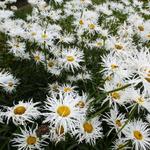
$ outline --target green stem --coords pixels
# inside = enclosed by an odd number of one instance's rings
[[[127,141],[126,143],[118,148],[117,149],[117,150],[121,150],[125,147],[130,144],[130,141]]]
[[[130,84],[128,84],[122,87],[118,88],[117,89],[106,92],[107,94],[111,93],[122,90],[132,85]]]

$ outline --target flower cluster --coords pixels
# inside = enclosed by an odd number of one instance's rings
[[[150,7],[150,3],[145,0],[126,0],[116,1],[107,0],[103,2],[88,0],[50,0],[49,2],[45,0],[28,0],[28,6],[31,10],[23,17],[17,17],[19,9],[16,5],[17,0],[5,0],[0,3],[0,43],[2,36],[3,40],[2,47],[3,66],[0,72],[0,91],[4,98],[13,100],[6,102],[0,100],[0,125],[6,124],[8,127],[12,125],[16,130],[11,133],[11,147],[15,147],[20,150],[45,149],[52,141],[56,144],[62,141],[67,141],[68,136],[76,140],[78,145],[80,143],[88,144],[93,146],[99,143],[104,143],[102,149],[110,148],[115,150],[124,149],[147,150],[150,146],[150,81],[150,53],[149,49],[150,31],[149,11]],[[22,89],[24,90],[23,94],[19,94]],[[108,146],[105,142],[109,142]],[[6,59],[7,55],[10,58]]]

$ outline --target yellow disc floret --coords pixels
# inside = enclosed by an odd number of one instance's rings
[[[83,125],[84,131],[88,133],[92,133],[93,129],[93,127],[91,123],[89,122],[85,122]]]
[[[64,105],[60,106],[59,106],[57,110],[58,115],[62,117],[66,117],[70,115],[71,111],[69,107]]]
[[[115,124],[119,127],[123,126],[122,125],[121,121],[118,119],[115,121]]]
[[[19,115],[21,115],[25,113],[26,109],[24,106],[19,106],[14,109],[14,114]]]
[[[89,28],[91,29],[95,29],[95,25],[91,23],[90,25],[89,23]]]
[[[73,56],[67,56],[67,61],[72,62],[75,60]]]
[[[116,100],[119,100],[120,99],[120,95],[119,92],[112,92],[111,95],[112,98]]]
[[[27,139],[27,143],[28,145],[32,145],[36,144],[37,138],[34,136],[29,136]]]
[[[79,101],[75,106],[80,108],[84,108],[85,107],[85,103],[83,101]]]
[[[135,138],[135,139],[140,140],[144,139],[143,138],[143,136],[141,132],[137,130],[136,129],[133,133],[133,134]]]

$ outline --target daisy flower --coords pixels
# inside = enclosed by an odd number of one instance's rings
[[[112,51],[111,53],[110,53],[106,56],[102,57],[102,62],[101,64],[104,69],[101,71],[104,72],[109,76],[112,75],[114,75],[120,78],[124,78],[129,76],[130,75],[130,71],[131,70],[127,69],[127,65],[125,60],[127,56],[114,54]]]
[[[64,129],[63,125],[51,126],[50,124],[50,141],[53,141],[57,143],[60,141],[65,141],[65,135],[66,131]]]
[[[84,61],[83,59],[84,55],[83,52],[75,48],[74,49],[64,50],[62,53],[62,58],[60,58],[60,62],[62,62],[64,68],[68,70],[72,70],[70,71],[74,72],[74,69],[78,69],[82,67],[80,65],[79,63]]]
[[[107,122],[107,123],[111,128],[112,129],[108,132],[108,136],[112,131],[114,128],[117,133],[122,127],[125,123],[127,119],[125,119],[125,115],[120,113],[119,112],[116,108],[115,109],[111,109],[110,112],[111,113],[106,113],[104,116],[103,120]]]
[[[104,41],[101,39],[95,39],[97,40],[89,43],[88,41],[87,44],[91,49],[94,48],[100,48],[104,46]]]
[[[37,52],[32,53],[34,61],[38,64],[39,63],[44,61],[45,59],[45,57],[43,53],[39,51],[35,51]]]
[[[141,47],[141,51],[134,51],[134,54],[130,55],[128,60],[128,64],[130,64],[129,67],[130,65],[129,69],[136,74],[135,78],[134,76],[132,80],[137,86],[140,83],[142,83],[140,87],[144,87],[145,92],[146,92],[150,93],[150,67],[149,69],[150,63],[150,53],[148,49],[142,49]]]
[[[44,136],[43,135],[40,139],[37,135],[36,132],[38,128],[36,125],[36,128],[33,129],[29,127],[27,128],[25,125],[22,129],[21,127],[20,130],[22,132],[18,133],[14,133],[14,135],[13,133],[14,137],[11,141],[13,145],[11,146],[16,147],[17,147],[18,150],[30,150],[35,149],[39,150],[44,149],[42,148],[48,144],[45,140],[47,138]]]
[[[96,33],[100,33],[102,31],[101,27],[97,24],[93,22],[89,21],[88,24],[88,28],[86,28],[87,31],[92,34]]]
[[[59,86],[58,82],[51,84],[49,84],[49,89],[48,87],[49,94],[52,94],[53,92],[53,95],[57,95],[60,91],[60,84]]]
[[[131,95],[131,99],[130,97],[131,101],[135,104],[132,105],[138,104],[138,112],[140,112],[140,109],[146,108],[145,109],[150,112],[149,110],[150,108],[150,99],[149,94],[145,93],[144,91],[142,92],[139,90],[138,89],[136,90],[133,89],[131,92],[132,94]]]
[[[69,94],[76,95],[77,93],[75,90],[75,88],[78,88],[76,86],[72,86],[68,84],[63,84],[65,85],[60,86],[59,92],[60,91],[65,94]]]
[[[75,106],[82,110],[86,111],[84,112],[86,113],[90,105],[90,103],[94,100],[91,98],[90,100],[89,98],[87,94],[87,93],[82,92],[82,96],[78,96],[76,101],[77,101]]]
[[[80,80],[84,81],[85,83],[85,80],[92,80],[92,77],[89,71],[85,71],[85,72],[77,74],[76,79],[75,81]]]
[[[114,90],[118,89],[122,87],[124,87],[124,85],[120,83],[105,82],[104,87],[104,89],[103,89],[105,92],[110,92],[111,93],[108,93],[107,97],[105,98],[102,104],[103,104],[108,101],[109,101],[109,106],[112,106],[113,105],[116,109],[117,105],[121,106],[119,105],[125,106],[126,103],[131,102],[130,100],[129,102],[131,91],[133,87],[127,87],[121,90],[115,91],[112,90]],[[109,91],[111,91],[113,92],[111,92]]]
[[[0,20],[7,19],[13,16],[14,16],[14,15],[13,11],[7,10],[0,10]]]
[[[33,119],[35,119],[39,118],[41,114],[37,107],[37,105],[40,103],[36,102],[38,103],[33,103],[31,99],[29,102],[27,102],[19,101],[19,103],[11,107],[5,107],[7,106],[3,107],[7,110],[6,111],[3,115],[4,119],[5,117],[7,121],[7,125],[11,119],[15,125],[23,125],[27,122],[33,122]]]
[[[105,43],[106,43],[106,48],[110,50],[110,51],[114,50],[113,51],[118,53],[119,52],[130,51],[128,50],[132,49],[131,44],[131,39],[127,38],[129,39],[123,38],[111,37],[107,39]]]
[[[94,145],[96,143],[96,139],[101,138],[102,136],[102,130],[101,123],[98,118],[94,118],[91,120],[87,121],[84,119],[80,121],[78,128],[76,131],[76,138],[77,138],[79,142],[81,142],[85,141],[87,143]]]
[[[16,87],[19,83],[19,80],[14,77],[12,77],[14,76],[7,72],[5,73],[1,73],[0,71],[0,87],[2,87],[6,92],[10,93],[14,91]]]
[[[24,42],[19,42],[19,39],[15,39],[13,38],[6,43],[8,43],[10,47],[9,51],[15,55],[16,57],[25,58],[29,58],[29,54],[25,52],[26,46]]]
[[[48,59],[47,62],[47,66],[45,63],[45,67],[46,67],[48,72],[53,74],[56,75],[60,75],[62,68],[60,67],[57,59]]]
[[[131,140],[135,149],[136,150],[144,150],[149,149],[150,145],[150,129],[148,128],[148,124],[143,122],[142,121],[142,120],[135,120],[126,125],[124,129],[123,128],[123,132],[125,136],[125,138],[124,138],[126,141]]]
[[[130,147],[127,145],[126,146],[127,142],[122,138],[117,139],[115,142],[112,143],[115,145],[112,146],[112,150],[127,150],[132,148]]]
[[[44,109],[46,112],[45,111],[44,115],[46,118],[44,122],[48,122],[52,124],[57,127],[59,125],[64,127],[64,131],[67,132],[68,130],[73,131],[75,130],[76,126],[81,118],[85,115],[84,111],[75,106],[77,102],[75,97],[70,94],[63,94],[61,91],[57,97],[52,92],[52,96],[51,97],[47,97],[47,102],[46,100]]]
[[[64,35],[59,35],[58,38],[59,39],[58,43],[65,43],[70,44],[74,42],[75,40],[75,38],[73,34],[67,33],[62,34]]]

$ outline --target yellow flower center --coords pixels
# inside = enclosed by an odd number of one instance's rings
[[[27,139],[27,143],[28,145],[32,145],[36,144],[37,138],[33,136],[29,136]]]
[[[56,134],[60,135],[64,133],[64,127],[62,125],[57,128],[56,129]]]
[[[137,98],[136,102],[139,104],[140,104],[144,103],[144,99],[142,97],[138,97],[140,98]]]
[[[13,45],[17,48],[21,47],[18,45],[20,44],[18,44]]]
[[[90,25],[89,23],[89,28],[91,29],[95,29],[95,25],[91,23]]]
[[[146,37],[150,38],[150,33],[146,35],[148,36]]]
[[[108,76],[104,79],[107,81],[111,81],[113,79],[112,76]]]
[[[101,42],[97,42],[96,44],[98,47],[103,46],[103,43]]]
[[[60,106],[59,106],[57,110],[58,115],[62,117],[66,117],[70,115],[71,111],[69,107],[64,105]]]
[[[93,127],[91,123],[89,122],[85,122],[83,125],[84,131],[88,133],[92,133],[93,129]]]
[[[14,85],[14,83],[10,81],[9,83],[8,81],[8,86],[11,87],[15,86]]]
[[[60,91],[57,89],[59,88],[58,85],[53,85],[52,89],[56,92]]]
[[[31,35],[34,36],[36,35],[36,32],[32,32]]]
[[[79,22],[80,25],[83,25],[84,23],[85,22],[81,19]]]
[[[138,25],[138,29],[141,31],[144,31],[144,26],[140,25],[139,27]]]
[[[116,100],[119,100],[120,98],[120,94],[117,92],[112,92],[111,95],[112,98]]]
[[[136,129],[133,133],[135,138],[138,140],[142,140],[143,138],[143,136],[141,132],[137,130]]]
[[[36,61],[40,61],[40,59],[39,55],[35,55],[37,56],[34,56],[34,60]]]
[[[72,62],[75,60],[73,56],[67,56],[67,61]]]
[[[113,70],[119,67],[118,65],[114,64],[112,64],[111,67],[112,71]]]
[[[85,107],[85,103],[83,101],[79,101],[75,106],[80,108],[84,108]]]
[[[69,87],[65,87],[64,90],[65,93],[70,92],[73,90]]]
[[[19,106],[14,109],[14,114],[19,115],[21,115],[25,113],[26,109],[24,106]]]
[[[115,48],[118,50],[124,49],[122,48],[124,47],[120,44],[115,44]]]
[[[115,121],[115,124],[119,127],[123,126],[122,125],[121,121],[118,119]]]
[[[42,33],[42,38],[45,39],[49,38],[48,37],[48,35],[44,33],[43,35]]]
[[[51,61],[48,62],[48,67],[50,67],[50,68],[54,66],[54,63]]]

